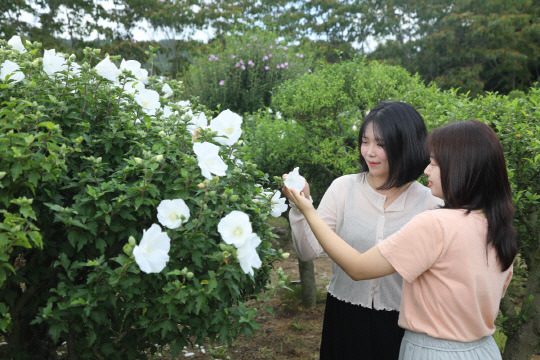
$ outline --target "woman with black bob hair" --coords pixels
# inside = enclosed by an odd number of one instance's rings
[[[360,173],[347,175],[335,179],[325,193],[317,210],[321,219],[356,251],[364,252],[395,232],[415,215],[443,204],[441,200],[431,195],[430,190],[416,181],[430,160],[424,146],[427,135],[427,130],[422,117],[411,105],[396,101],[387,101],[379,104],[370,111],[363,121],[359,133]],[[397,324],[400,305],[403,279],[398,273],[376,280],[355,281],[334,263],[332,269],[332,275],[328,290],[322,334],[320,356],[321,360],[374,359],[381,360],[397,358],[404,331]],[[319,244],[302,213],[292,203],[289,216],[293,237],[293,244],[300,259],[308,261],[324,254],[324,250]],[[309,186],[307,182],[302,194],[310,200]]]
[[[512,224],[513,208],[511,193],[502,146],[493,130],[488,125],[476,120],[467,120],[448,125],[433,131],[428,138],[427,145],[431,160],[425,171],[432,194],[445,200],[443,208],[426,211],[416,216],[400,230],[363,253],[353,248],[332,231],[318,216],[311,203],[295,191],[286,189],[285,193],[303,214],[324,250],[350,277],[357,280],[377,278],[398,272],[404,280],[399,326],[405,330],[398,359],[408,360],[441,359],[502,359],[492,335],[495,330],[494,322],[503,296],[512,277],[513,262],[517,253],[516,235]]]

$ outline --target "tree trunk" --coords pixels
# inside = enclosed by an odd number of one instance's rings
[[[302,305],[307,308],[315,306],[316,302],[317,295],[317,291],[314,270],[314,265],[312,260],[303,262],[305,261],[298,260],[298,264],[299,268],[301,285]]]

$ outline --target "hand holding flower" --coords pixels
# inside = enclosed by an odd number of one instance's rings
[[[283,191],[289,200],[291,202],[303,213],[306,218],[308,217],[307,213],[313,212],[316,217],[317,213],[310,200],[308,200],[303,192],[299,193],[294,189],[289,189],[285,187]]]

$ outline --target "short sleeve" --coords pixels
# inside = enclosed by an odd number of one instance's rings
[[[416,216],[408,223],[395,233],[378,244],[379,251],[391,264],[400,275],[408,282],[412,282],[435,263],[440,256],[444,248],[444,231],[438,219],[435,215],[437,210],[426,211]]]

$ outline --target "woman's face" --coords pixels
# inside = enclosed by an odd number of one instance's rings
[[[378,185],[381,185],[385,181],[389,173],[389,166],[387,156],[385,150],[385,145],[382,141],[382,139],[378,139],[378,142],[374,131],[373,122],[370,122],[366,127],[361,140],[361,154],[368,166],[369,172],[372,176],[374,178],[378,180]]]
[[[444,199],[443,194],[441,183],[440,169],[438,165],[435,161],[433,157],[430,157],[430,162],[424,171],[424,172],[428,177],[428,187],[430,188],[432,195],[442,199]]]

